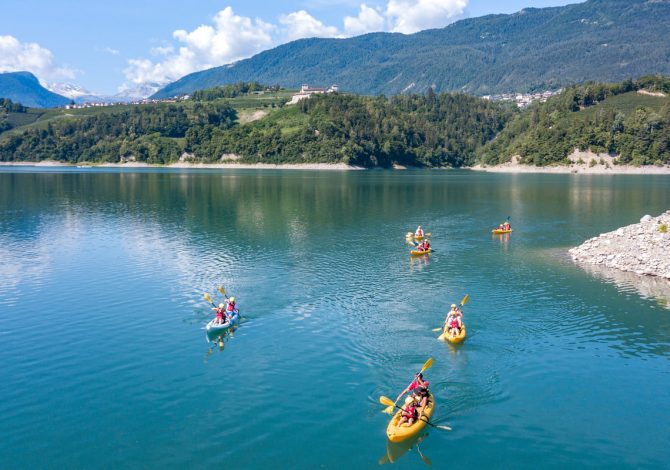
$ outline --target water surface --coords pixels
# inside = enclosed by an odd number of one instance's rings
[[[0,468],[203,468],[213,465],[231,468],[302,468],[375,467],[393,460],[398,468],[423,466],[422,455],[441,467],[468,468],[662,467],[670,460],[670,312],[661,287],[574,266],[564,252],[585,239],[670,209],[669,176],[505,175],[459,171],[345,172],[246,170],[207,171],[51,169],[43,170],[15,168],[0,171],[0,362]],[[453,432],[429,431],[416,447],[387,449],[380,395],[395,396],[431,355],[436,363],[426,374],[437,398],[436,422],[453,426]],[[245,319],[220,351],[202,329],[212,314],[201,295],[221,284],[237,298]],[[468,338],[458,349],[439,342],[431,329],[440,325],[449,304],[467,294],[472,298],[465,308]],[[403,234],[420,224],[433,234],[434,254],[411,260]],[[492,237],[489,230],[510,215],[515,232],[509,237]]]

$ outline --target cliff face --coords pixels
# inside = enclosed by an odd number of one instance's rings
[[[602,234],[586,241],[582,245],[568,250],[574,261],[604,266],[643,275],[657,276],[670,280],[670,210],[657,217],[644,216],[639,223],[620,228],[615,231]]]

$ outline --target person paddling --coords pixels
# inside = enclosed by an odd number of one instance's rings
[[[418,226],[415,232],[415,237],[422,237],[424,236],[424,232],[421,226]]]
[[[226,318],[225,306],[224,303],[220,303],[217,307],[212,308],[212,309],[216,314],[216,319],[214,323],[215,324],[222,324],[225,322]]]
[[[429,382],[423,378],[423,373],[417,373],[414,379],[407,388],[402,391],[395,400],[396,404],[403,396],[409,392],[411,392],[420,387],[426,388],[427,389],[429,385]]]
[[[448,313],[445,319],[445,327],[452,336],[459,335],[462,324],[462,312],[458,308],[457,304],[451,304],[451,309]]]
[[[423,413],[423,412],[426,407],[428,403],[429,397],[429,392],[427,386],[427,381],[425,386],[420,386],[415,389],[413,394],[413,398],[416,404],[417,410],[417,414],[419,420]]]
[[[401,409],[401,416],[398,422],[398,426],[405,425],[410,426],[418,419],[419,415],[417,411],[417,406],[415,401],[413,397],[408,396],[405,400],[404,406]]]
[[[229,318],[231,318],[237,311],[236,306],[235,297],[231,297],[227,300],[226,313]]]

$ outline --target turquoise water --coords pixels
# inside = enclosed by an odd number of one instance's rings
[[[423,466],[429,459],[436,467],[473,468],[664,467],[670,460],[670,317],[667,282],[651,288],[635,277],[623,279],[575,266],[564,253],[582,240],[670,209],[669,176],[500,175],[453,171],[369,172],[91,170],[14,168],[0,173],[0,468],[304,468],[373,467],[394,461],[397,468]],[[437,401],[435,422],[453,427],[453,432],[430,430],[419,441],[387,449],[385,430],[389,417],[380,412],[379,395],[395,397],[429,356],[436,362],[426,373]],[[207,290],[217,300],[220,283],[236,297],[245,319],[220,348],[202,329],[212,315],[201,294]],[[431,329],[440,325],[449,304],[468,294],[465,310],[468,338],[459,348],[438,341]],[[433,234],[434,253],[422,259],[410,259],[403,234],[420,224]],[[515,231],[510,237],[491,237],[490,228],[510,215]]]

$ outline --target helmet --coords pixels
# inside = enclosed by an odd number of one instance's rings
[[[235,302],[235,297],[230,297],[230,301],[233,302]]]
[[[222,303],[221,302],[218,306],[219,309],[220,307],[220,309],[224,308],[224,304]]]
[[[414,400],[411,396],[407,396],[405,399],[405,404],[408,405],[414,402]]]
[[[457,308],[457,305],[455,304],[451,304],[451,308],[454,309],[452,308]]]

